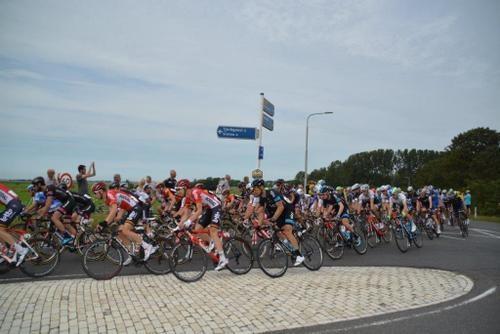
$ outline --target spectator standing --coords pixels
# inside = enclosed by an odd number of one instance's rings
[[[171,189],[175,188],[175,187],[177,183],[176,176],[176,172],[175,170],[171,170],[170,173],[170,177],[163,182],[167,188]]]
[[[88,194],[88,181],[87,179],[96,175],[95,168],[95,164],[96,163],[92,162],[89,168],[89,169],[88,173],[85,165],[79,165],[78,168],[78,173],[76,177],[78,188],[78,193],[82,195]]]
[[[120,188],[121,180],[121,175],[119,174],[114,174],[113,178],[113,182],[110,184],[109,188],[112,189],[116,189]]]
[[[157,188],[156,187],[156,185],[152,180],[151,176],[147,175],[145,179],[146,183],[145,184],[149,186],[153,189]]]
[[[56,177],[55,176],[55,170],[50,168],[50,169],[47,170],[47,178],[45,178],[45,181],[46,185],[53,185],[58,186],[59,183]]]

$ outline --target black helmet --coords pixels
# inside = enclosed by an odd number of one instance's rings
[[[253,180],[251,185],[252,187],[253,188],[261,186],[264,186],[264,180],[262,179],[256,179],[254,180]]]
[[[39,176],[40,177],[37,177],[32,180],[32,184],[35,185],[39,185],[37,184],[44,185],[45,185],[45,181],[43,177]]]
[[[328,186],[324,186],[319,190],[319,194],[323,194],[331,192],[333,189],[332,187]]]

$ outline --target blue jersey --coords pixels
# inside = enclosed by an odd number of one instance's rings
[[[438,208],[439,204],[439,196],[438,192],[434,190],[431,196],[432,196],[432,207],[435,208],[433,209]]]

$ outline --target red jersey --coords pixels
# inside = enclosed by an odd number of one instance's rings
[[[129,213],[139,202],[139,200],[130,194],[129,194],[118,189],[111,189],[106,192],[106,204],[109,206],[116,204],[119,209],[125,210]]]
[[[211,209],[221,205],[221,203],[217,196],[209,192],[207,191],[209,190],[198,188],[196,188],[192,190],[191,197],[194,203],[196,204],[201,203],[205,208],[209,208]]]
[[[17,194],[6,186],[5,185],[0,183],[0,203],[4,204],[5,206],[13,200],[17,200],[18,198]]]

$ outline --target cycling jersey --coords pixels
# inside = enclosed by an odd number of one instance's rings
[[[368,192],[366,193],[362,192],[357,200],[361,203],[362,207],[365,207],[369,205],[372,199],[374,202],[374,204],[378,204],[378,198],[376,198],[375,194],[372,190],[368,190]]]
[[[86,194],[72,193],[73,196],[75,200],[78,211],[83,214],[89,215],[95,211],[95,206],[90,196]]]
[[[427,209],[431,208],[430,207],[430,203],[429,198],[428,196],[423,196],[425,197],[420,197],[418,198],[418,202],[420,202],[421,206]]]
[[[338,196],[334,193],[329,193],[329,197],[328,198],[323,200],[323,204],[325,208],[326,208],[331,205],[338,216],[342,218],[349,218],[349,212],[347,204],[345,200],[340,196]],[[343,205],[343,211],[339,211],[341,202]]]
[[[267,217],[273,217],[277,209],[277,203],[282,202],[284,206],[286,203],[282,195],[279,191],[273,189],[268,191],[260,196],[254,196],[252,204],[255,207],[260,204],[264,207]],[[277,219],[276,222],[284,222],[285,218],[285,209]]]
[[[439,195],[437,191],[433,191],[431,197],[432,201],[432,205],[434,209],[438,208],[439,206]]]
[[[0,224],[5,226],[9,226],[9,225],[15,218],[18,215],[22,212],[23,206],[16,193],[4,185],[0,183],[0,203],[4,204],[6,208],[4,211],[0,212]]]
[[[451,203],[454,213],[460,212],[459,211],[464,209],[464,204],[461,198],[460,197],[456,197],[451,200]]]
[[[46,188],[45,193],[47,197],[52,197],[64,203],[71,199],[72,199],[72,195],[68,192],[63,189],[58,187],[54,185],[48,185]]]
[[[201,203],[204,208],[208,208],[212,209],[216,207],[221,206],[221,203],[217,196],[209,192],[205,189],[199,188],[194,188],[191,193],[191,197],[194,203],[196,204]]]
[[[47,197],[45,193],[46,192],[41,191],[36,193],[35,194],[33,200],[37,205],[42,206],[45,204]],[[53,199],[50,207],[48,211],[50,213],[52,213],[56,211],[62,205],[61,201],[57,200],[58,199]]]
[[[401,210],[404,206],[405,203],[406,205],[407,200],[406,196],[402,193],[399,193],[396,197],[396,198],[393,196],[390,197],[390,206],[394,208],[398,205]]]
[[[18,198],[17,194],[6,186],[0,183],[0,203],[4,204],[6,207],[11,201],[15,200],[18,200]]]
[[[126,211],[131,212],[134,208],[134,207],[138,206],[139,202],[134,196],[119,189],[111,189],[106,192],[106,198],[105,203],[109,206],[116,204],[118,208]]]

